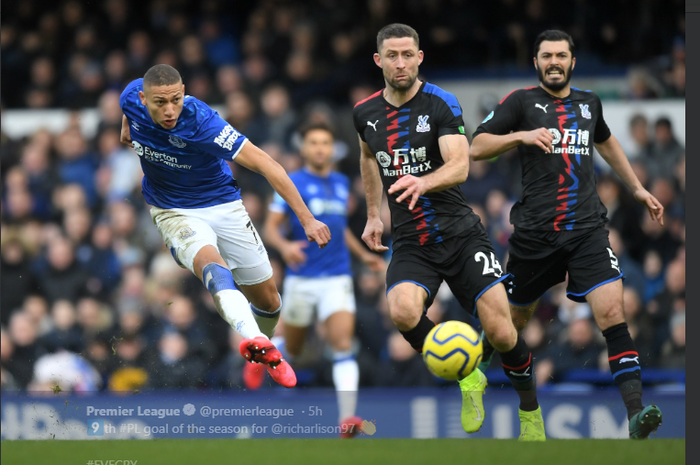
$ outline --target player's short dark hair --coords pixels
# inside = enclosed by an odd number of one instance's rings
[[[305,124],[300,127],[299,132],[304,139],[308,133],[315,130],[322,130],[328,132],[335,139],[335,133],[334,128],[329,124],[324,122],[318,121],[313,122],[309,122]]]
[[[572,57],[576,56],[575,55],[575,45],[573,39],[570,35],[565,32],[558,30],[546,30],[538,35],[535,42],[534,47],[534,56],[537,57],[541,43],[544,41],[567,41],[569,46]]]
[[[165,64],[158,64],[151,67],[145,74],[143,80],[143,87],[161,86],[178,84],[183,82],[180,74],[176,69],[169,65]]]
[[[385,39],[394,38],[412,37],[415,42],[417,47],[419,48],[419,36],[415,29],[407,25],[399,23],[393,23],[382,28],[377,35],[377,51],[380,51],[381,47]]]

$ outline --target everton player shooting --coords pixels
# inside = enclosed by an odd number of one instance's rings
[[[292,387],[297,383],[294,371],[270,341],[280,315],[281,300],[272,275],[272,270],[265,248],[242,203],[240,190],[225,160],[231,160],[265,176],[299,218],[308,239],[325,248],[331,237],[328,227],[314,218],[283,168],[229,124],[205,103],[186,94],[179,72],[170,66],[161,63],[149,69],[142,79],[137,79],[128,84],[121,95],[120,104],[123,113],[121,142],[132,147],[139,157],[144,174],[142,189],[146,202],[152,206],[151,215],[164,241],[178,264],[194,273],[213,295],[216,307],[222,318],[244,337],[239,350],[248,361],[265,364],[273,379],[286,387]]]

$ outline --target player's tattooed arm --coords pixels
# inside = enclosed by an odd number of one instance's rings
[[[127,117],[123,114],[122,122],[120,138],[121,143],[130,147],[133,147],[132,141],[130,135],[130,130],[128,121]]]
[[[662,226],[664,222],[663,218],[664,208],[656,198],[644,188],[634,172],[619,142],[614,135],[610,135],[610,137],[604,142],[595,143],[595,147],[602,157],[618,175],[632,191],[636,200],[646,207],[652,219],[658,221]]]
[[[249,140],[242,148],[235,160],[238,163],[247,168],[264,176],[279,195],[283,198],[298,217],[309,241],[317,243],[321,249],[326,246],[331,238],[330,231],[326,225],[315,218],[304,202],[296,187],[282,166],[274,160],[265,152],[256,146]]]
[[[368,145],[359,138],[361,153],[360,161],[361,175],[365,191],[368,218],[365,229],[362,235],[362,239],[370,249],[376,252],[383,252],[389,250],[387,247],[381,244],[381,239],[384,229],[380,216],[381,203],[383,192],[382,182],[376,160]]]
[[[467,138],[460,134],[442,135],[438,140],[441,155],[445,163],[438,169],[426,175],[419,177],[409,175],[403,176],[388,188],[388,193],[392,194],[403,191],[396,199],[397,204],[410,197],[409,210],[413,210],[420,196],[426,193],[437,192],[459,185],[467,179],[469,168],[469,144]]]

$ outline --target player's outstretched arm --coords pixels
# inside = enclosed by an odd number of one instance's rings
[[[326,246],[331,238],[330,231],[326,225],[316,219],[309,210],[295,186],[282,166],[274,160],[265,152],[256,146],[249,140],[242,148],[234,160],[243,166],[264,176],[276,191],[288,204],[297,216],[306,233],[308,241],[315,242],[322,248]]]
[[[491,159],[505,152],[522,144],[527,145],[535,145],[542,149],[545,153],[552,153],[553,149],[552,145],[553,135],[545,128],[539,128],[531,131],[521,131],[503,135],[499,135],[487,133],[481,133],[475,136],[472,142],[471,153],[471,159],[475,161]]]
[[[130,135],[130,130],[128,121],[127,117],[123,114],[122,123],[120,137],[120,142],[123,144],[133,148],[132,141]]]
[[[375,158],[366,142],[359,138],[361,153],[360,161],[361,175],[365,191],[368,218],[366,226],[362,236],[362,239],[372,251],[383,252],[390,249],[380,243],[384,228],[380,218],[381,203],[383,191],[381,179]]]
[[[664,208],[659,201],[644,188],[634,172],[619,142],[613,134],[605,141],[600,143],[596,143],[595,147],[602,157],[633,192],[635,199],[641,203],[647,208],[652,219],[658,221],[662,226],[664,223],[663,218]]]
[[[283,259],[287,265],[293,268],[305,262],[307,257],[303,250],[309,243],[305,241],[291,241],[285,238],[280,232],[280,226],[287,221],[287,216],[283,213],[275,211],[269,211],[266,220],[263,233],[266,244],[279,251]]]

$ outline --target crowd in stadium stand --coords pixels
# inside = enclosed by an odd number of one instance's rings
[[[351,230],[359,237],[367,220],[359,169],[357,139],[351,119],[352,104],[379,89],[382,77],[371,61],[376,31],[391,20],[416,25],[430,57],[420,71],[439,73],[458,62],[487,70],[531,70],[530,45],[539,30],[551,27],[567,28],[590,63],[629,68],[630,90],[618,98],[637,99],[685,96],[684,2],[648,2],[625,10],[606,3],[502,0],[496,2],[375,0],[362,3],[327,0],[296,2],[136,1],[116,0],[97,2],[24,0],[13,5],[14,15],[4,11],[2,26],[2,108],[99,108],[100,121],[95,138],[85,138],[75,113],[67,129],[57,135],[39,127],[32,135],[17,141],[2,134],[1,314],[2,332],[2,389],[54,389],[56,366],[72,366],[60,389],[81,391],[183,388],[244,388],[238,335],[220,318],[206,289],[190,272],[179,268],[161,242],[140,191],[142,172],[134,151],[118,143],[122,116],[118,98],[123,87],[155,63],[169,63],[181,71],[188,94],[224,107],[223,117],[292,172],[300,167],[298,126],[312,119],[328,121],[336,130],[337,168],[352,178],[353,191],[348,204]],[[625,274],[625,312],[644,367],[685,368],[685,151],[669,118],[648,119],[639,113],[628,124],[633,145],[625,148],[638,177],[666,208],[665,228],[652,221],[615,174],[601,173],[597,190],[609,213],[610,242]],[[587,305],[566,299],[563,283],[546,293],[524,335],[535,356],[539,385],[564,381],[569,369],[609,372],[604,342]],[[354,263],[357,304],[356,349],[361,371],[361,387],[440,385],[390,322],[384,295],[384,276]],[[510,207],[520,194],[519,165],[515,150],[491,162],[473,162],[462,192],[485,224],[502,263],[507,259]],[[303,353],[295,362],[300,386],[332,386],[330,359],[318,334],[312,333]],[[232,162],[248,213],[261,230],[273,190],[264,179]],[[429,312],[432,321],[455,319],[475,323],[444,287]],[[269,249],[278,287],[282,288],[284,266],[277,251]],[[388,209],[384,208],[385,244],[390,245]]]

